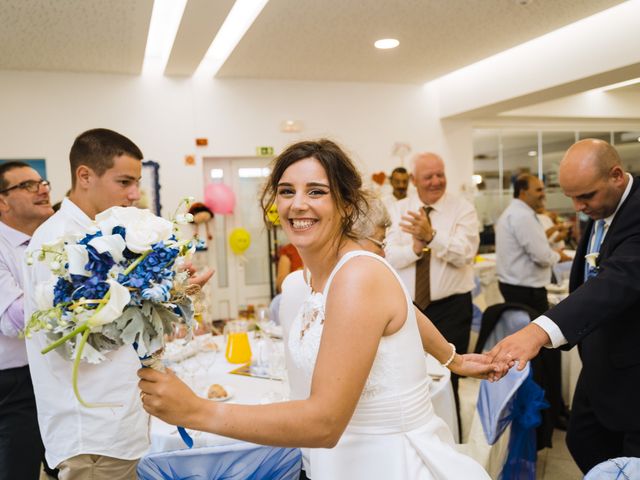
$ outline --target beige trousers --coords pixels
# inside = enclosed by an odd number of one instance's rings
[[[124,460],[105,456],[89,454],[81,454],[65,460],[56,467],[59,469],[59,480],[137,480],[136,467],[139,459],[131,460]]]

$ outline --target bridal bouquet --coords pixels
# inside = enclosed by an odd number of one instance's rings
[[[193,297],[199,293],[200,287],[188,284],[188,273],[179,271],[179,262],[194,249],[190,241],[180,241],[176,236],[178,230],[175,223],[189,222],[189,215],[176,215],[174,222],[153,215],[150,211],[131,207],[113,207],[97,215],[91,230],[68,235],[42,247],[40,251],[32,253],[27,262],[32,264],[35,257],[46,264],[53,274],[52,280],[36,287],[36,309],[24,330],[26,337],[39,330],[45,331],[51,342],[41,353],[45,354],[55,349],[73,362],[73,387],[79,402],[88,407],[105,405],[87,403],[81,397],[77,387],[78,366],[82,360],[97,364],[105,359],[104,353],[115,350],[124,345],[132,345],[143,361],[157,357],[164,345],[164,334],[173,332],[174,323],[185,323],[190,332],[195,323],[193,317]]]

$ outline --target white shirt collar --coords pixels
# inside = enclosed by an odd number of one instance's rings
[[[446,190],[442,195],[437,201],[433,203],[428,205],[422,202],[422,200],[418,198],[420,202],[423,206],[427,206],[432,208],[431,209],[435,211],[441,211],[445,202],[445,198],[447,194]]]
[[[67,197],[65,197],[61,204],[60,210],[77,222],[80,226],[85,227],[89,227],[93,224],[93,220],[73,202]]]
[[[629,179],[628,183],[618,204],[614,213],[604,219],[605,223],[605,229],[608,228],[621,206],[629,195],[634,180],[632,174],[625,172]]]

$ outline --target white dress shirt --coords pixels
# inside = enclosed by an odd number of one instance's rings
[[[140,362],[133,348],[126,346],[106,354],[107,359],[98,364],[81,363],[78,374],[78,390],[86,402],[115,403],[123,406],[112,408],[87,408],[79,404],[72,389],[72,362],[54,351],[42,355],[41,350],[50,343],[43,332],[39,332],[26,342],[30,368],[35,392],[40,430],[46,451],[46,458],[49,465],[56,466],[65,459],[82,454],[95,454],[130,460],[140,458],[149,448],[149,418],[142,408],[139,394],[137,372],[140,367]],[[85,230],[93,221],[69,199],[65,197],[59,210],[35,231],[28,250],[34,252],[40,249],[43,243],[50,243],[68,232]],[[44,263],[35,261],[33,266],[25,268],[25,314],[28,319],[35,308],[34,293],[36,285],[48,280],[52,275]]]
[[[545,346],[549,348],[557,348],[567,343],[567,341],[559,327],[548,317],[543,315],[542,315],[532,321],[543,329],[550,336],[551,343]],[[602,240],[603,241],[607,234],[610,225],[621,206],[629,195],[634,180],[632,174],[626,173],[629,179],[628,184],[613,214],[605,218],[605,222]],[[592,227],[587,252],[590,250],[590,244],[594,241],[595,229]]]
[[[23,298],[23,268],[25,251],[30,238],[28,235],[12,228],[0,221],[0,355],[0,370],[26,366],[28,362],[24,339],[18,338],[18,334],[24,327]]]
[[[559,261],[560,254],[551,249],[543,227],[533,209],[520,199],[514,198],[498,219],[495,232],[496,252],[496,270],[499,281],[511,285],[539,288],[548,285],[551,279],[551,267]]]
[[[433,208],[429,216],[432,226],[437,231],[429,245],[431,249],[430,276],[431,300],[435,301],[457,294],[470,292],[474,286],[474,278],[473,261],[479,247],[479,235],[477,214],[472,204],[465,199],[446,193],[435,203],[429,206]],[[392,224],[387,236],[386,259],[396,270],[410,293],[415,299],[415,264],[420,257],[413,252],[413,237],[401,230],[399,224],[407,211],[419,212],[424,205],[416,194],[388,206]]]

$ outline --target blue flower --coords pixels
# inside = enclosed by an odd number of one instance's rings
[[[109,284],[97,276],[87,277],[79,275],[71,275],[73,285],[72,300],[78,300],[82,298],[91,299],[103,299],[109,289]]]
[[[177,248],[169,247],[165,246],[163,242],[152,245],[152,252],[131,272],[127,276],[120,274],[118,278],[118,282],[126,286],[141,289],[151,288],[154,284],[158,284],[167,279],[172,279],[175,274],[171,268],[172,267],[179,252]]]
[[[88,245],[90,241],[97,237],[101,237],[102,236],[102,232],[100,231],[95,232],[97,233],[87,234],[79,241],[76,243],[83,245]]]
[[[106,252],[101,254],[93,247],[90,245],[86,245],[89,260],[85,266],[85,269],[93,273],[102,280],[106,280],[109,271],[115,263],[110,253]]]
[[[54,297],[53,304],[58,305],[63,303],[67,303],[71,302],[71,298],[74,288],[73,284],[62,277],[59,277],[54,287]]]
[[[146,300],[150,300],[156,302],[168,302],[171,296],[170,294],[173,283],[171,280],[165,279],[160,283],[154,284],[149,288],[144,289],[141,293],[142,299]]]

